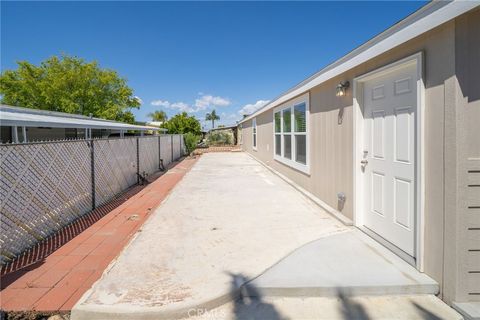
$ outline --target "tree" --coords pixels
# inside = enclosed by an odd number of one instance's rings
[[[167,121],[168,118],[166,113],[165,112],[161,110],[157,110],[152,113],[149,113],[148,116],[149,117],[153,120],[152,121],[164,122]]]
[[[207,113],[206,115],[206,119],[207,121],[211,120],[212,122],[212,129],[214,128],[214,124],[215,120],[220,120],[220,117],[217,115],[215,110],[214,111],[213,109],[211,113]]]
[[[38,66],[25,61],[17,62],[18,66],[17,70],[5,70],[0,76],[0,92],[2,96],[1,102],[5,104],[29,108],[63,112],[87,115],[91,114],[96,117],[133,123],[135,119],[130,109],[139,107],[141,103],[139,98],[135,97],[131,88],[127,86],[126,80],[120,77],[116,71],[100,68],[96,61],[87,62],[83,59],[66,55],[54,56],[42,62]]]
[[[194,116],[190,116],[185,112],[178,114],[162,124],[161,127],[167,129],[168,133],[175,134],[192,133],[196,135],[201,134],[201,126],[199,121]]]

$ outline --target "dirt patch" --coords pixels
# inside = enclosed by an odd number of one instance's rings
[[[18,311],[4,312],[2,311],[0,318],[2,320],[70,320],[70,313],[68,312],[61,313],[57,312],[48,312],[26,311]]]

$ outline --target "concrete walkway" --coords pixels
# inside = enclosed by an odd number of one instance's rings
[[[202,156],[197,163],[144,225],[142,230],[124,251],[113,266],[81,300],[72,311],[72,319],[101,319],[109,314],[116,318],[130,319],[136,316],[145,316],[157,319],[187,315],[189,309],[201,307],[212,308],[230,300],[232,275],[240,274],[250,277],[256,276],[299,247],[315,239],[349,230],[305,197],[244,153],[210,153]]]
[[[304,320],[458,320],[463,319],[461,315],[445,304],[438,298],[432,295],[395,295],[373,296],[350,296],[344,295],[337,297],[268,297],[252,299],[241,298],[211,310],[192,310],[187,320],[291,320],[295,319]]]
[[[345,227],[292,187],[244,153],[204,154],[165,201],[151,216],[134,239],[91,290],[86,293],[72,311],[72,319],[166,319],[188,317],[200,314],[207,310],[224,312],[208,319],[284,319],[275,309],[283,305],[285,313],[294,315],[295,304],[309,306],[321,313],[314,305],[320,301],[330,308],[339,308],[349,295],[360,294],[437,293],[437,284],[352,227]],[[416,303],[433,314],[452,311],[446,319],[457,319],[455,312],[433,296],[422,295],[410,301],[405,297],[392,297],[391,307]],[[386,297],[364,298],[362,303],[388,301]],[[297,297],[314,295],[335,297],[303,299]],[[272,314],[268,318],[261,315],[266,309]],[[241,304],[236,303],[239,295],[243,299]],[[260,316],[249,314],[261,310]],[[271,297],[279,295],[284,298]]]

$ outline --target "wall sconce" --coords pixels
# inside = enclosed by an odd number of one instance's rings
[[[346,82],[341,82],[337,85],[336,90],[336,96],[338,97],[342,97],[346,95],[346,90],[349,86],[350,85],[348,81],[344,81]]]

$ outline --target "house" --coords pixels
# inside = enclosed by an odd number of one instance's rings
[[[0,143],[20,143],[36,141],[73,139],[121,137],[125,135],[142,135],[147,132],[164,132],[167,130],[156,127],[135,125],[80,115],[33,109],[0,105]]]
[[[151,122],[146,122],[147,125],[150,126],[160,127],[164,122],[162,121],[149,121]]]
[[[344,222],[353,224],[440,284],[442,299],[466,315],[473,308],[480,310],[480,136],[478,129],[480,120],[480,1],[432,2],[307,79],[241,121],[243,149],[273,170],[279,173]]]

